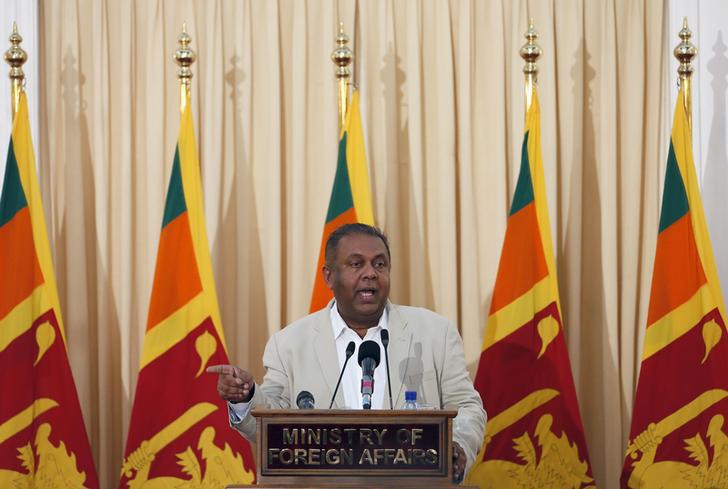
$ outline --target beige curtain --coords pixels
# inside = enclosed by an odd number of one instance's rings
[[[471,369],[476,367],[519,160],[524,112],[522,62],[518,54],[529,17],[534,19],[544,53],[538,64],[544,162],[568,346],[595,476],[600,487],[617,487],[628,429],[644,328],[659,210],[659,196],[668,134],[661,125],[660,101],[667,90],[660,78],[670,53],[665,53],[662,0],[532,0],[373,1],[49,0],[40,2],[40,56],[40,158],[44,193],[74,374],[103,487],[116,486],[135,387],[165,194],[179,123],[176,67],[171,58],[184,20],[199,58],[193,67],[193,108],[202,168],[208,229],[229,353],[234,362],[262,375],[261,352],[269,335],[307,311],[319,244],[335,167],[337,136],[337,112],[331,55],[339,17],[352,39],[372,180],[376,221],[391,237],[394,261],[392,300],[429,307],[459,322]]]

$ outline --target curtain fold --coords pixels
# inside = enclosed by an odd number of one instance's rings
[[[519,162],[524,113],[522,61],[518,54],[529,17],[533,17],[544,53],[538,62],[544,165],[567,340],[595,477],[600,487],[616,487],[624,453],[643,334],[659,212],[659,191],[668,136],[660,127],[664,63],[671,54],[663,49],[664,8],[662,0],[555,1],[459,0],[437,2],[361,1],[105,0],[99,1],[40,1],[40,164],[72,365],[103,487],[116,487],[138,368],[165,194],[179,123],[179,93],[172,53],[185,20],[195,52],[192,108],[197,129],[209,236],[229,357],[262,378],[261,352],[269,335],[306,313],[337,155],[337,114],[334,66],[330,60],[340,17],[350,37],[370,168],[376,221],[390,237],[393,256],[392,300],[433,309],[459,323],[471,372],[476,367]]]

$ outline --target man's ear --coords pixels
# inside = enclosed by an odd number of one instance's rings
[[[326,284],[328,288],[333,290],[333,271],[327,266],[329,265],[324,265],[321,270],[322,275]]]

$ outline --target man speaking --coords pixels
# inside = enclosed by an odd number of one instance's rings
[[[255,441],[256,422],[249,412],[254,407],[281,408],[308,407],[315,402],[318,408],[380,409],[403,408],[406,391],[416,391],[419,402],[441,409],[458,409],[453,424],[453,479],[459,481],[476,456],[482,444],[486,417],[479,394],[475,390],[466,370],[462,342],[456,328],[449,320],[426,309],[393,304],[389,301],[391,258],[387,237],[375,227],[357,223],[343,225],[332,233],[326,242],[323,276],[334,297],[327,307],[294,322],[272,336],[267,343],[263,358],[266,374],[262,384],[256,384],[250,373],[232,365],[209,366],[206,372],[219,374],[218,393],[228,402],[231,425],[251,441]]]

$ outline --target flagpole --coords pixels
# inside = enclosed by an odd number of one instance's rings
[[[536,62],[543,52],[540,47],[536,42],[538,35],[534,27],[533,19],[530,19],[528,29],[524,36],[528,41],[520,48],[520,56],[524,59],[525,63],[523,70],[525,77],[525,94],[526,112],[528,112],[532,102],[532,96],[537,80],[538,69]]]
[[[335,40],[337,45],[331,56],[332,60],[337,67],[335,73],[338,85],[339,132],[344,126],[348,102],[348,90],[351,76],[351,72],[348,66],[352,63],[353,53],[348,46],[349,38],[345,33],[342,20],[339,25],[339,32]]]
[[[193,75],[190,66],[196,61],[196,53],[188,46],[191,42],[191,38],[187,32],[186,21],[182,27],[182,32],[178,37],[179,47],[172,56],[179,67],[177,74],[179,80],[180,98],[180,111],[184,112],[188,95],[189,95],[191,87],[191,80]]]
[[[691,76],[693,72],[692,61],[698,53],[696,46],[691,43],[690,40],[692,33],[688,27],[686,16],[683,21],[682,29],[678,32],[681,42],[674,48],[674,55],[680,63],[678,69],[680,89],[683,91],[683,99],[684,107],[686,111],[690,128],[692,128]]]
[[[11,99],[12,119],[17,112],[21,93],[24,91],[24,73],[21,66],[27,61],[27,54],[20,46],[22,39],[17,30],[17,24],[13,21],[13,31],[9,38],[11,46],[4,54],[4,59],[11,67],[9,74],[11,81]]]

